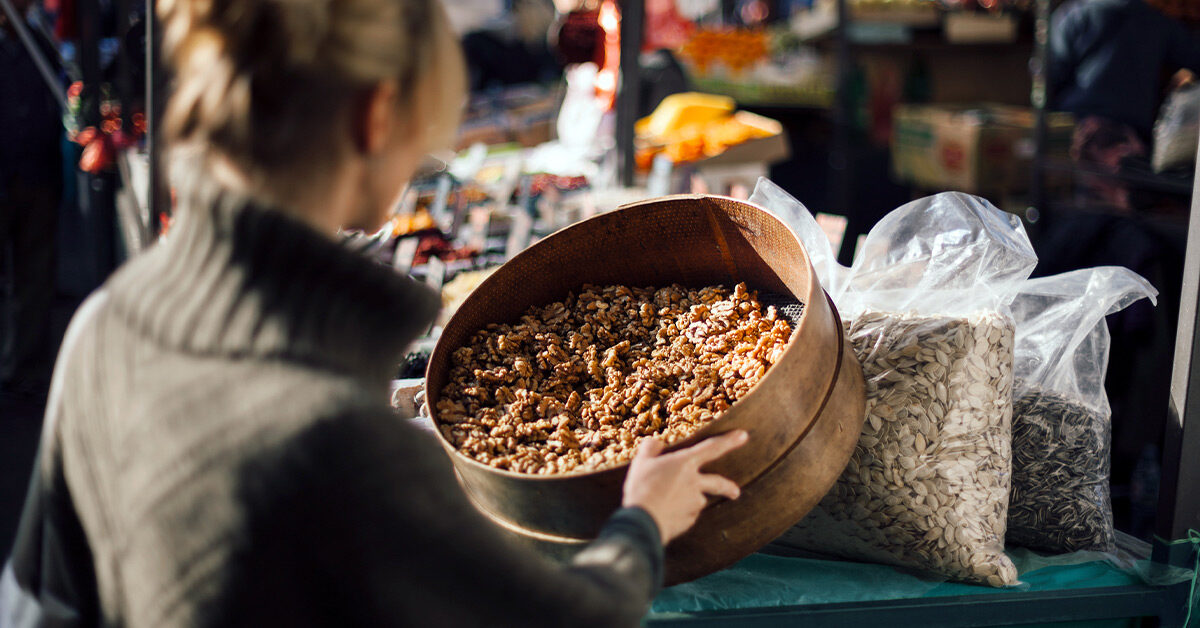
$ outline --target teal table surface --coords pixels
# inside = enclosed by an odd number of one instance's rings
[[[820,604],[863,602],[945,596],[992,595],[1015,592],[1060,591],[1132,585],[1171,585],[1190,580],[1191,570],[1164,567],[1124,555],[1120,557],[1092,552],[1080,552],[1058,556],[1043,556],[1021,549],[1008,551],[1020,574],[1020,584],[1014,587],[998,588],[941,581],[888,566],[841,561],[754,554],[729,568],[698,580],[664,589],[653,602],[650,618],[656,614]]]

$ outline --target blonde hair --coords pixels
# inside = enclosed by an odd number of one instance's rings
[[[164,24],[163,48],[176,77],[165,115],[164,134],[169,146],[185,149],[189,154],[224,158],[253,180],[281,172],[311,169],[327,163],[345,143],[348,114],[357,97],[383,80],[397,80],[403,102],[411,107],[419,80],[432,64],[442,13],[435,0],[163,0],[157,5]]]

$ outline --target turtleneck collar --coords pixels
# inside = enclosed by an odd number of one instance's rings
[[[412,280],[347,249],[283,212],[264,208],[228,192],[197,194],[179,210],[179,217],[165,241],[125,266],[109,283],[110,304],[134,329],[166,347],[200,355],[290,360],[379,382],[393,378],[405,347],[430,325],[440,304],[437,294]]]

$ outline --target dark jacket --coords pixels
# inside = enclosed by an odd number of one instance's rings
[[[1049,40],[1048,79],[1052,106],[1081,116],[1100,116],[1131,126],[1148,141],[1161,97],[1162,75],[1165,69],[1176,70],[1183,68],[1200,71],[1200,40],[1180,24],[1140,0],[1075,0],[1060,7],[1052,16]]]
[[[432,437],[400,420],[385,403],[387,384],[405,347],[433,319],[437,297],[409,280],[351,253],[285,215],[218,195],[187,206],[167,241],[125,266],[76,315],[57,366],[33,487],[0,595],[0,625],[257,626],[477,626],[608,626],[637,624],[661,579],[662,548],[652,520],[641,510],[619,510],[597,541],[569,566],[558,566],[513,546],[466,501],[443,451]]]
[[[15,179],[31,186],[35,185],[57,187],[61,178],[61,139],[63,132],[62,121],[63,113],[31,56],[10,25],[0,27],[0,120],[5,125],[4,137],[0,144],[0,192]],[[53,65],[52,70],[58,72],[54,51],[30,28],[43,58]]]

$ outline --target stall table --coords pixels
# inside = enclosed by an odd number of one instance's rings
[[[1160,566],[1145,559],[1122,568],[1088,552],[1046,558],[1024,550],[1008,552],[1021,571],[1021,586],[1008,589],[928,580],[888,566],[755,553],[729,569],[686,584],[666,589],[658,596],[644,622],[645,626],[790,626],[851,628],[889,626],[958,627],[975,626],[1048,625],[1112,627],[1137,626],[1139,619],[1156,618],[1159,626],[1183,626],[1191,583],[1191,570]]]

